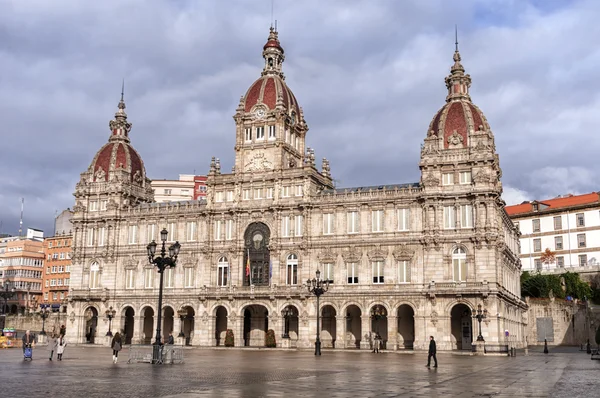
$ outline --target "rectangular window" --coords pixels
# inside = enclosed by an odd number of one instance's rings
[[[233,200],[233,191],[227,191],[226,195],[226,199],[228,202],[232,202]]]
[[[454,183],[454,173],[443,173],[442,176],[442,181],[443,185],[453,185]]]
[[[167,288],[173,288],[174,286],[174,269],[172,268],[167,268],[164,272],[163,278],[164,287]]]
[[[271,187],[266,189],[266,198],[268,199],[272,199],[273,197],[273,188]]]
[[[456,224],[455,215],[455,210],[454,206],[445,206],[443,209],[444,224],[444,228],[447,229],[455,229]]]
[[[70,273],[70,265],[67,265],[65,268],[65,272]]]
[[[454,281],[458,282],[462,281],[466,281],[466,271],[467,273],[466,264],[466,256],[458,254],[459,255],[453,255],[453,271]]]
[[[587,265],[587,255],[585,254],[578,256],[579,262],[579,266],[583,266]]]
[[[333,224],[334,218],[332,213],[325,213],[327,214],[323,214],[323,233],[324,235],[328,235],[333,234]]]
[[[541,252],[541,239],[537,238],[539,239],[533,239],[534,252]]]
[[[171,189],[164,189],[164,195],[171,195],[172,191]]]
[[[299,237],[303,236],[303,216],[301,215],[296,215],[295,218],[295,236]]]
[[[275,139],[276,137],[276,126],[274,125],[270,125],[269,128],[269,133],[268,138],[271,139]]]
[[[586,237],[585,233],[583,234],[578,234],[577,237],[578,247],[581,248],[585,248],[586,246]]]
[[[228,263],[219,263],[218,265],[217,286],[218,286],[222,287],[227,286],[228,280]]]
[[[144,278],[145,282],[144,284],[145,288],[149,289],[154,288],[154,281],[155,277],[154,270],[153,268],[148,268],[144,269]]]
[[[283,216],[282,219],[282,237],[289,237],[290,235],[290,217],[288,216]]]
[[[460,206],[461,218],[461,227],[464,228],[472,228],[473,226],[473,210],[472,205],[462,205]]]
[[[332,284],[334,283],[334,264],[332,263],[323,263],[322,266],[323,266],[323,270],[321,276],[322,280],[329,280],[329,283]]]
[[[243,192],[243,200],[250,200],[250,189],[244,189]]]
[[[52,241],[49,241],[48,244],[48,248],[52,248]]]
[[[532,219],[532,224],[533,232],[540,232],[540,219],[534,219],[533,221]]]
[[[290,188],[289,186],[286,186],[282,187],[282,197],[290,197]]]
[[[557,236],[554,238],[555,242],[555,250],[563,250],[563,237],[561,236]]]
[[[186,225],[186,238],[188,242],[197,240],[196,239],[196,222],[187,222]]]
[[[182,189],[181,191],[181,195],[184,196],[188,196],[189,194],[189,190],[186,189]]]
[[[347,283],[350,284],[358,284],[358,280],[359,271],[357,263],[347,263]]]
[[[136,244],[137,242],[137,226],[135,225],[130,225],[129,228],[129,244]]]
[[[554,230],[561,230],[562,228],[562,218],[561,216],[557,216],[553,218],[554,226]]]
[[[135,288],[134,279],[134,270],[130,269],[126,270],[126,281],[125,285],[126,289],[133,289]]]
[[[53,292],[53,300],[57,300],[58,296],[58,293],[57,292]]]
[[[286,274],[286,284],[289,285],[297,285],[297,277],[298,265],[297,260],[292,260],[288,259],[287,261]]]
[[[149,224],[147,227],[147,242],[149,243],[156,239],[156,224]]]
[[[557,255],[556,260],[557,267],[562,268],[564,268],[564,256],[558,256]]]
[[[94,245],[94,236],[95,230],[94,228],[90,228],[87,232],[87,246],[90,247]]]
[[[49,295],[49,294],[50,293],[46,292],[44,294],[44,300],[46,300],[47,302]]]
[[[371,264],[373,264],[373,283],[376,284],[383,284],[384,282],[384,262],[382,261],[375,261]]]
[[[105,200],[101,200],[100,203],[100,210],[107,210],[107,202],[109,201]]]
[[[173,222],[168,224],[168,241],[169,241],[173,242],[178,240],[177,237],[177,227],[176,223]]]
[[[104,246],[105,242],[105,227],[102,227],[98,229],[98,246]]]
[[[89,284],[90,289],[95,289],[99,287],[99,264],[95,262],[90,265]],[[51,287],[53,284],[53,279],[51,282]]]
[[[398,230],[401,231],[408,231],[409,229],[409,209],[404,208],[406,209],[398,209]]]
[[[256,139],[259,140],[264,139],[264,126],[258,126],[260,127],[256,127]]]
[[[303,196],[303,187],[302,185],[298,185],[296,186],[295,187],[295,196],[299,197]]]
[[[45,283],[45,287],[49,287],[49,280],[46,280]]]
[[[585,226],[585,218],[584,213],[577,213],[576,215],[577,225],[578,227],[582,227]]]
[[[358,211],[352,211],[347,213],[347,232],[350,233],[358,233],[359,231],[359,215]]]
[[[194,285],[194,268],[190,267],[186,267],[185,269],[184,267],[184,287],[187,288],[192,288]]]
[[[221,201],[222,203],[224,199],[223,192],[216,192],[215,195],[215,202],[220,203]]]
[[[534,259],[534,264],[535,268],[537,271],[541,271],[542,269],[542,264],[541,259]]]
[[[252,137],[251,128],[245,128],[245,141],[247,142],[252,141]]]
[[[62,279],[57,279],[57,286],[62,286]]]
[[[460,184],[471,184],[472,182],[472,178],[471,171],[462,171],[464,172],[460,172]]]
[[[225,230],[226,234],[225,240],[232,240],[233,238],[233,229],[234,225],[233,220],[226,220]]]
[[[220,241],[222,236],[222,222],[221,220],[217,220],[215,221],[214,234],[215,232],[214,238],[216,241]]]
[[[89,211],[97,211],[98,209],[98,202],[96,201],[90,201],[89,204]]]
[[[255,188],[254,191],[254,199],[262,199],[262,189],[260,188]]]
[[[409,283],[410,281],[410,265],[409,261],[405,260],[401,260],[403,261],[399,261],[398,274],[398,282],[401,283]]]
[[[372,211],[372,232],[383,232],[384,230],[384,210],[374,210],[376,211]]]

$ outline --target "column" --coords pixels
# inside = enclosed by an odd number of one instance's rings
[[[133,331],[132,344],[143,344],[142,337],[143,327],[144,321],[144,317],[140,315],[136,315],[135,317],[134,315],[134,326]]]
[[[347,318],[342,314],[337,314],[335,319],[336,325],[336,336],[335,349],[346,349],[346,328]]]
[[[237,317],[233,318],[231,317],[227,320],[231,320],[231,324],[230,328],[234,331],[234,347],[244,347],[244,334],[243,336],[244,328],[244,317]]]
[[[360,349],[364,349],[369,350],[371,349],[371,339],[370,334],[371,330],[370,319],[370,315],[361,315],[361,334]]]
[[[398,322],[396,316],[387,316],[387,326],[388,338],[386,346],[386,350],[394,350],[394,351],[398,349]]]

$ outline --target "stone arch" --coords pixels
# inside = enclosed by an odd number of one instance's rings
[[[162,317],[163,322],[162,329],[162,335],[164,342],[168,342],[168,337],[170,333],[174,333],[174,319],[176,315],[175,313],[174,306],[169,304],[165,304],[167,305],[163,305],[162,312],[163,310]]]
[[[125,344],[131,344],[135,328],[135,310],[132,305],[128,304],[121,307],[120,311],[121,315],[121,326],[122,324],[121,333]]]
[[[444,308],[444,313],[448,315],[446,316],[451,316],[451,311],[454,306],[458,304],[465,304],[471,311],[472,313],[476,307],[476,305],[469,300],[467,299],[455,299],[446,304]]]
[[[396,308],[397,324],[397,341],[399,349],[414,349],[415,333],[415,308],[411,305],[407,303],[403,303]]]
[[[250,303],[243,306],[241,310],[243,319],[243,332],[244,346],[264,347],[265,343],[265,339],[266,333],[269,328],[268,317],[271,312],[269,312],[269,306],[258,302],[256,303]]]
[[[273,313],[275,310],[271,305],[270,303],[264,300],[254,300],[251,302],[247,302],[242,305],[239,309],[238,312],[238,316],[242,317],[244,316],[244,312],[246,308],[253,305],[258,305],[263,306],[270,312],[268,313]]]
[[[180,310],[187,310],[186,314],[181,321],[181,330],[180,336],[184,337],[185,345],[191,345],[192,340],[195,332],[195,322],[196,310],[192,304],[183,304],[180,308]]]
[[[364,332],[362,329],[362,317],[364,313],[359,303],[350,302],[343,305],[343,311],[340,315],[345,317],[346,324],[345,331],[346,329],[345,340],[345,346],[349,348],[351,347],[360,348],[360,344],[362,340],[362,333]]]
[[[142,305],[140,310],[141,322],[141,332],[142,330],[141,339],[142,344],[151,344],[154,331],[154,319],[157,314],[153,306],[149,305]]]
[[[209,315],[216,316],[216,311],[217,311],[219,307],[224,307],[227,312],[228,316],[231,316],[235,312],[228,303],[224,302],[220,302],[220,303],[213,304],[208,310]]]
[[[294,302],[286,302],[281,308],[279,313],[283,318],[283,338],[287,338],[294,342],[291,346],[296,346],[296,343],[299,338],[299,322],[300,310],[301,306]]]
[[[270,275],[271,257],[269,246],[272,233],[272,229],[268,225],[263,222],[252,222],[245,228],[244,237],[244,245],[243,264],[250,263],[250,276],[243,278],[243,285],[248,287],[251,283],[257,286],[268,286],[270,282]]]
[[[364,312],[363,306],[357,301],[356,301],[350,300],[352,301],[348,301],[342,304],[340,313],[347,313],[347,311],[348,307],[353,306],[355,306],[359,308],[362,314],[362,312]]]
[[[381,302],[373,302],[368,308],[367,314],[369,315],[370,319],[369,342],[372,349],[374,344],[376,344],[375,337],[380,336],[384,349],[388,340],[388,317],[390,314],[388,306]]]
[[[322,304],[321,307],[321,312],[320,316],[321,324],[321,340],[324,348],[335,348],[336,337],[337,333],[337,326],[336,321],[338,314],[337,309],[333,305],[329,304]]]
[[[91,304],[86,306],[82,313],[84,320],[83,324],[84,328],[85,342],[91,344],[95,344],[97,335],[98,320],[100,312],[99,308],[95,304]]]
[[[211,312],[214,314],[215,329],[215,334],[216,346],[224,345],[226,333],[228,325],[228,316],[231,312],[223,305],[216,305]]]
[[[451,307],[450,312],[451,348],[455,350],[471,350],[473,337],[473,325],[472,320],[473,308],[464,302],[459,302]]]

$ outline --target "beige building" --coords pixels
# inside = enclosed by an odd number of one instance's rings
[[[180,174],[179,180],[151,180],[151,186],[154,190],[154,200],[158,203],[205,199],[207,190],[206,182],[207,176],[201,176]]]
[[[236,346],[263,346],[266,329],[274,329],[279,347],[312,347],[315,339],[317,312],[315,297],[308,293],[305,283],[317,270],[332,283],[321,299],[322,340],[325,347],[367,349],[374,333],[380,333],[388,349],[428,349],[428,336],[435,335],[440,350],[470,350],[478,332],[473,313],[481,306],[489,314],[482,324],[483,337],[489,345],[504,342],[507,330],[518,347],[524,342],[524,314],[527,306],[520,298],[517,230],[503,208],[500,165],[490,125],[469,97],[470,78],[464,71],[457,49],[447,82],[447,100],[427,127],[421,152],[420,182],[352,188],[335,188],[327,158],[317,168],[314,150],[306,147],[308,128],[302,109],[281,73],[285,54],[273,28],[263,49],[264,65],[262,73],[242,97],[233,117],[236,125],[235,166],[231,173],[224,173],[217,158],[210,163],[207,200],[158,203],[141,159],[130,143],[130,128],[123,100],[111,125],[110,141],[99,150],[75,189],[73,259],[67,332],[69,341],[99,343],[109,327],[103,313],[111,306],[118,312],[112,328],[124,330],[127,342],[151,342],[156,329],[159,274],[147,263],[146,244],[159,238],[159,230],[167,228],[169,244],[178,240],[182,246],[177,267],[164,273],[163,334],[183,332],[188,344],[204,346],[222,345],[226,329],[233,330]],[[289,339],[281,337],[288,328]]]

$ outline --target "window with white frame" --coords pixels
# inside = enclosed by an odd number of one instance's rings
[[[398,283],[409,283],[411,278],[410,267],[410,262],[406,260],[402,260],[398,261]]]
[[[89,211],[97,211],[98,209],[98,202],[96,201],[90,201],[89,204]]]
[[[219,203],[224,201],[224,197],[223,192],[216,192],[215,195],[215,202]]]
[[[156,224],[148,224],[147,229],[147,242],[149,243],[156,239]]]
[[[442,181],[443,185],[453,185],[454,183],[454,173],[443,173],[442,176]]]
[[[295,227],[295,233],[294,233],[296,237],[300,237],[303,236],[303,215],[296,215],[295,218],[294,229]]]
[[[453,250],[452,256],[453,272],[453,280],[458,282],[459,281],[466,281],[467,268],[466,261],[466,251],[462,247],[458,247]]]
[[[45,282],[45,287],[49,287],[49,282],[51,281],[47,279]]]
[[[332,263],[324,263],[322,264],[323,270],[321,276],[322,280],[329,280],[329,283],[332,284],[334,283],[334,264]]]
[[[584,213],[580,213],[576,214],[577,225],[578,227],[582,227],[585,226],[585,217]]]
[[[290,235],[290,217],[288,216],[282,216],[281,221],[282,219],[282,237],[289,237]]]
[[[246,129],[245,127],[245,141],[248,142],[252,141],[252,135],[251,128],[247,127]]]
[[[374,261],[373,260],[372,265],[373,284],[383,284],[384,282],[384,261]]]
[[[578,258],[579,262],[579,266],[583,266],[587,265],[587,254],[582,254],[584,255],[579,255]]]
[[[535,239],[533,239],[533,243],[534,249],[533,247],[534,252],[541,252],[541,239],[539,238]]]
[[[125,288],[128,289],[134,289],[135,287],[134,270],[132,269],[127,269],[126,271],[126,275]]]
[[[165,288],[173,288],[174,286],[174,268],[168,267],[170,268],[165,269],[163,276],[163,283]]]
[[[464,172],[460,172],[459,176],[460,180],[459,179],[460,184],[471,184],[472,182],[472,176],[471,171],[462,171]]]
[[[220,220],[216,220],[214,226],[214,238],[217,242],[218,241],[222,239],[222,221]]]
[[[192,267],[185,267],[184,270],[184,288],[192,288],[194,285],[194,268]]]
[[[233,200],[233,198],[234,192],[230,190],[226,192],[226,198],[227,202],[232,202]]]
[[[276,126],[274,125],[269,125],[268,134],[268,138],[271,139],[275,139],[276,137]]]
[[[357,263],[351,262],[352,263],[347,263],[346,267],[347,269],[347,283],[350,284],[358,284],[359,278],[358,280],[359,272],[358,265]]]
[[[57,280],[57,286],[62,286],[62,284],[63,280],[60,278],[58,279]]]
[[[540,271],[542,270],[542,264],[541,259],[537,258],[538,259],[534,259],[534,264],[535,270]]]
[[[107,210],[107,205],[108,201],[106,200],[101,200],[100,203],[100,210]]]
[[[266,198],[268,199],[272,199],[273,197],[273,189],[274,188],[270,187],[266,189]]]
[[[137,225],[130,225],[129,228],[129,235],[128,233],[129,239],[129,244],[136,244],[137,242]]]
[[[218,261],[218,265],[217,286],[218,286],[224,287],[222,286],[227,286],[228,280],[228,271],[229,265],[228,261],[226,257],[221,257]]]
[[[578,247],[581,248],[585,248],[586,246],[586,237],[585,233],[581,234],[578,234],[577,237]]]
[[[280,189],[282,190],[282,194],[281,196],[285,198],[286,197],[290,197],[290,187],[288,186],[284,186]]]
[[[301,185],[296,185],[295,188],[295,196],[299,197],[303,196],[303,186]]]
[[[144,286],[147,290],[148,289],[154,288],[154,282],[155,278],[154,269],[152,268],[145,268],[144,271]]]
[[[259,126],[257,127],[256,128],[256,138],[257,140],[261,140],[264,139],[264,126]]]
[[[99,288],[99,265],[97,262],[93,262],[90,266],[89,279],[89,288],[91,289],[95,289]]]
[[[455,214],[455,210],[454,206],[445,206],[443,209],[444,224],[444,228],[447,229],[455,229],[456,223]]]
[[[563,250],[563,237],[561,236],[557,236],[554,238],[555,242],[555,250]]]
[[[564,256],[558,256],[557,255],[556,260],[557,267],[562,268],[564,268]]]
[[[372,230],[374,232],[383,232],[383,210],[374,210],[371,212]]]
[[[242,199],[245,200],[250,200],[250,189],[244,189],[243,191],[243,195]]]
[[[168,240],[173,242],[177,240],[177,232],[176,223],[172,222],[168,224]]]
[[[561,230],[562,228],[562,216],[555,216],[554,218],[553,216],[554,230]]]
[[[98,230],[98,246],[104,246],[105,242],[105,235],[106,231],[105,227],[100,227]]]
[[[324,214],[323,215],[323,233],[324,235],[328,235],[333,234],[334,218],[334,214],[332,213],[326,213]]]
[[[192,221],[186,223],[186,238],[188,242],[191,241],[195,241],[196,239],[196,226],[197,226],[196,222]]]
[[[94,238],[95,232],[95,228],[89,228],[87,231],[87,245],[88,247],[92,247],[94,244],[95,236]]]
[[[291,254],[287,257],[286,268],[286,285],[297,285],[298,269],[298,258],[296,254]]]
[[[473,226],[473,209],[472,205],[461,205],[460,207],[461,221],[461,227],[464,228],[472,228]]]
[[[56,286],[56,279],[51,279],[50,282],[50,286]]]
[[[410,212],[408,208],[401,208],[403,209],[398,209],[398,230],[401,231],[407,231],[409,230]]]
[[[254,191],[254,199],[262,199],[262,188],[255,188]]]
[[[351,234],[354,233],[358,233],[359,231],[359,212],[357,211],[352,211],[347,213],[347,232]]]
[[[532,220],[532,228],[533,232],[540,232],[540,219],[536,219]]]
[[[232,240],[233,238],[233,234],[234,224],[233,220],[229,219],[230,220],[226,220],[225,225],[225,239],[228,240]]]

